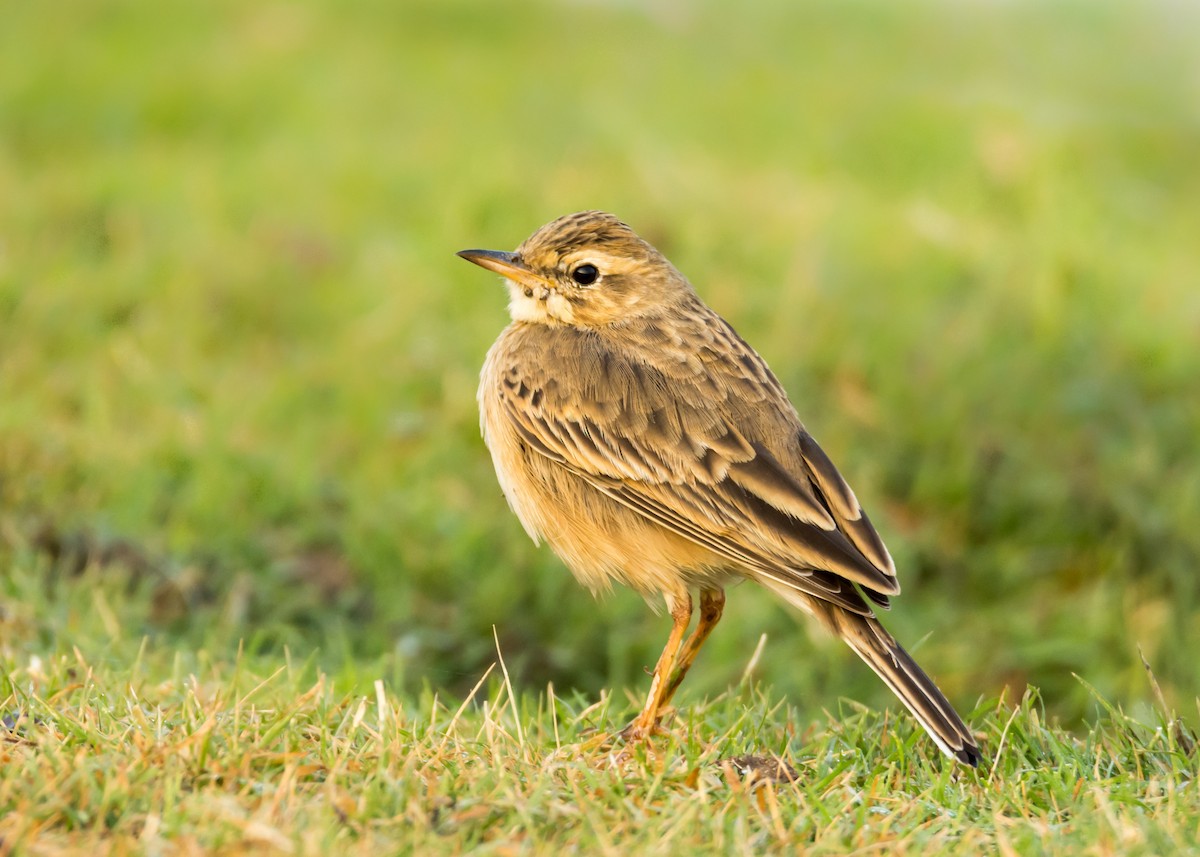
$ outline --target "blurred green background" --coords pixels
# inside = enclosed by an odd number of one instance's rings
[[[74,2],[6,4],[0,53],[0,649],[16,659],[81,648],[89,659],[128,659],[145,643],[155,650],[313,659],[349,686],[383,676],[397,689],[466,692],[494,657],[493,624],[515,681],[526,687],[641,690],[668,628],[627,591],[596,605],[547,551],[534,548],[504,505],[478,432],[474,390],[485,350],[507,320],[499,282],[453,256],[462,247],[512,248],[543,221],[579,208],[611,209],[658,245],[773,365],[809,427],[844,471],[891,545],[905,591],[886,620],[961,705],[1033,684],[1067,724],[1094,710],[1075,674],[1133,710],[1150,698],[1139,645],[1173,704],[1191,711],[1200,679],[1200,65],[1200,8],[1188,3],[592,2]],[[770,639],[755,673],[816,715],[842,696],[889,705],[888,692],[846,652],[749,586],[740,588],[682,695],[714,693],[737,681],[762,633]]]

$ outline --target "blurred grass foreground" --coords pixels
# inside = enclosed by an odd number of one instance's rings
[[[1200,12],[1187,3],[783,3],[464,2],[77,2],[8,4],[0,36],[0,650],[7,668],[78,649],[91,662],[199,656],[197,652],[314,659],[347,686],[469,690],[495,656],[493,624],[515,683],[584,690],[637,685],[667,630],[633,595],[618,592],[598,609],[547,551],[534,549],[504,505],[478,434],[474,382],[486,348],[507,319],[501,290],[452,254],[465,246],[510,248],[552,216],[591,206],[615,211],[660,247],[766,357],[889,541],[906,591],[886,620],[961,705],[1037,685],[1048,713],[1072,724],[1095,707],[1076,675],[1130,711],[1151,700],[1139,646],[1172,704],[1191,717],[1200,677],[1200,169]],[[769,637],[755,674],[817,717],[842,695],[882,707],[891,699],[869,672],[752,587],[741,587],[684,691],[683,704],[736,682],[763,632]]]

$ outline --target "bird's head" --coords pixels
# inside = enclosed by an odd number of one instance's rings
[[[556,219],[537,230],[514,251],[464,250],[457,255],[504,276],[510,295],[510,313],[515,321],[590,327],[599,327],[635,318],[656,315],[683,299],[692,290],[684,277],[655,249],[615,216],[601,211],[585,211]]]

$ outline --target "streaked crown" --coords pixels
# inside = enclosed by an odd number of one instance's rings
[[[460,256],[504,275],[511,294],[510,313],[516,321],[594,327],[660,313],[694,292],[685,279],[658,251],[614,215],[600,211],[585,211],[557,218],[536,231],[512,253],[477,250],[461,251]]]

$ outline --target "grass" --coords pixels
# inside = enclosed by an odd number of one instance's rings
[[[890,853],[1054,853],[1084,849],[1123,854],[1192,853],[1198,846],[1195,740],[1176,725],[1143,726],[1111,707],[1078,738],[1048,725],[1038,698],[985,704],[971,714],[991,758],[978,772],[949,764],[909,721],[847,703],[814,721],[751,680],[679,712],[668,737],[626,755],[605,738],[635,711],[638,700],[515,691],[503,668],[486,671],[463,701],[431,691],[401,699],[377,680],[366,694],[345,689],[345,675],[328,675],[309,661],[178,651],[146,641],[117,640],[90,661],[77,646],[5,671],[0,687],[21,715],[6,714],[11,732],[1,745],[0,834],[6,853],[146,852],[195,853],[549,853],[561,849],[601,853],[758,852],[801,848],[819,854],[886,850]],[[737,767],[745,755],[786,760],[796,775],[794,781],[744,777]]]
[[[815,849],[1194,850],[1194,757],[1169,711],[1194,724],[1200,642],[1200,459],[1197,455],[1200,289],[1196,11],[1173,3],[753,3],[734,14],[719,4],[376,2],[257,4],[71,0],[6,9],[0,47],[0,711],[17,730],[0,747],[1,847],[31,851],[214,850],[425,849],[616,849],[690,842],[730,850],[795,840]],[[906,590],[886,620],[979,727],[996,766],[974,775],[941,764],[865,668],[750,587],[739,587],[682,693],[676,741],[614,770],[584,744],[629,717],[667,629],[627,592],[595,606],[548,553],[532,547],[504,505],[478,436],[473,386],[485,350],[505,321],[501,290],[452,254],[465,246],[511,247],[549,218],[588,206],[614,210],[659,245],[768,360],[889,541]],[[784,753],[804,776],[761,797],[717,763],[747,753]],[[451,729],[448,721],[496,659],[497,635],[510,682],[491,674]],[[766,633],[750,683],[735,683]]]

